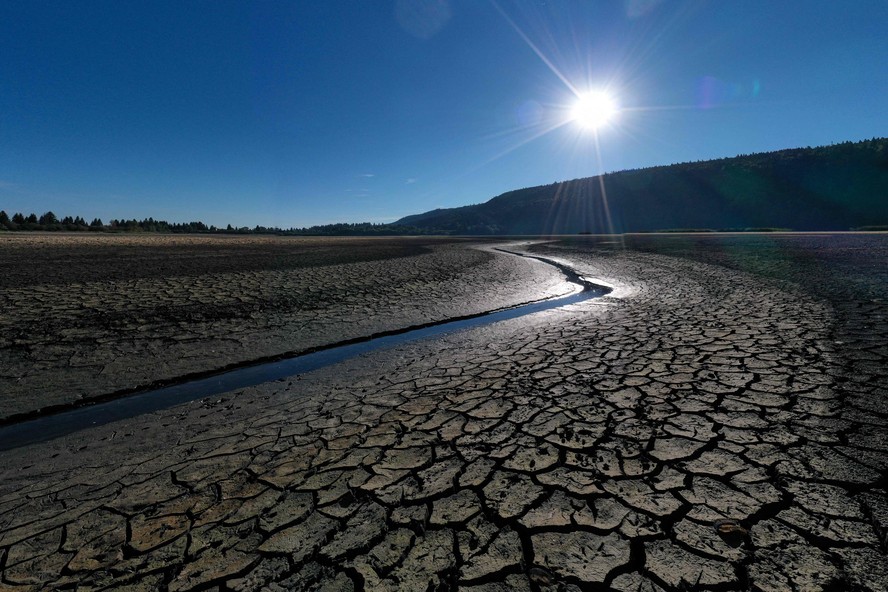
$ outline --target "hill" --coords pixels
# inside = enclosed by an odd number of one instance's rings
[[[400,219],[393,224],[449,234],[525,234],[538,235],[579,233],[638,232],[683,228],[694,229],[740,229],[774,227],[798,230],[840,230],[888,224],[888,138],[875,139],[813,148],[802,148],[619,172],[510,191],[481,204],[432,211]]]

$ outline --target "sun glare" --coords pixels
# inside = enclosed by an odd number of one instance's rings
[[[603,91],[593,91],[579,96],[571,110],[571,120],[586,129],[596,130],[613,121],[619,111],[615,97]]]

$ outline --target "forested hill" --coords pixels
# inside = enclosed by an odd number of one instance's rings
[[[438,210],[406,217],[394,223],[451,234],[523,234],[540,235],[589,232],[594,233],[652,231],[664,229],[712,229],[783,228],[797,230],[846,230],[862,227],[888,225],[888,137],[813,148],[792,149],[707,161],[618,172],[507,192],[483,204]]]

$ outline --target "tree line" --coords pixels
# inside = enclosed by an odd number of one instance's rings
[[[299,228],[290,228],[286,229],[257,225],[253,227],[235,227],[230,224],[223,228],[197,221],[181,223],[173,223],[161,220],[156,220],[151,217],[140,220],[111,219],[106,225],[100,218],[94,218],[89,224],[82,216],[58,218],[51,210],[38,217],[34,212],[26,216],[19,212],[9,216],[5,210],[0,210],[0,231],[101,232],[115,233],[124,232],[226,234],[239,234],[243,235],[258,234],[301,236],[346,236],[350,235],[369,236],[386,236],[412,234],[434,234],[433,230],[402,225],[365,223],[340,223]]]
[[[809,148],[797,148],[728,158],[628,170],[510,191],[477,205],[440,209],[402,218],[394,223],[433,228],[444,234],[536,235],[656,231],[660,229],[706,229],[791,228],[799,230],[881,229],[888,221],[888,137]]]

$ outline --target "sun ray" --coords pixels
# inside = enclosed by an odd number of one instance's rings
[[[569,123],[569,120],[566,120],[557,122],[546,127],[539,131],[534,133],[527,137],[522,139],[515,144],[510,146],[481,163],[480,167],[491,163],[497,160],[532,141],[537,139]]]
[[[529,47],[552,72],[576,95],[580,94],[576,87],[572,83],[536,45],[530,39],[523,31],[504,11],[495,0],[490,0],[493,6]]]

